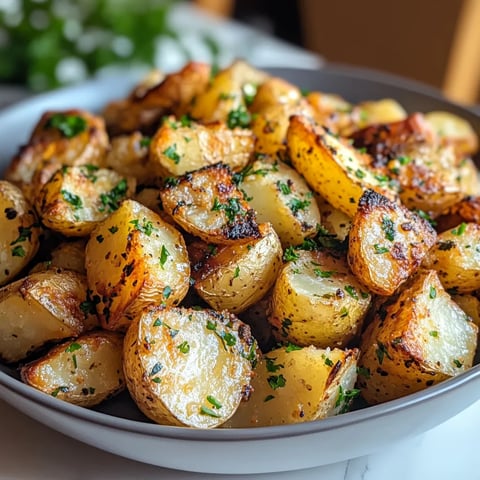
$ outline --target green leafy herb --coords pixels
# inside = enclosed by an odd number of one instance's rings
[[[114,225],[115,226],[113,226],[109,228],[108,229],[111,234],[115,234],[118,230],[118,227]]]
[[[275,362],[276,358],[266,357],[265,358],[267,371],[273,373],[282,368],[284,368],[284,365],[282,364],[275,364]]]
[[[398,160],[401,166],[406,165],[412,161],[411,157],[407,156],[400,156],[399,158],[398,156]]]
[[[380,365],[382,364],[385,357],[385,356],[391,360],[392,360],[392,358],[389,353],[385,345],[381,342],[377,340],[377,345],[376,354],[378,361]]]
[[[350,407],[352,400],[360,394],[360,389],[343,390],[343,386],[339,385],[339,389],[338,396],[335,405],[336,409],[341,406],[340,413],[346,413]]]
[[[249,83],[245,83],[242,87],[242,91],[244,100],[246,105],[249,106],[252,104],[257,93],[257,87],[255,84]]]
[[[154,321],[153,326],[155,327],[162,326],[163,324],[163,323],[160,318],[158,318]]]
[[[429,332],[429,335],[433,337],[438,338],[438,332],[439,331],[433,330]]]
[[[464,233],[467,227],[467,223],[463,222],[456,228],[451,230],[451,232],[453,235],[460,236]]]
[[[332,360],[324,354],[322,354],[322,357],[324,360],[325,365],[329,367],[333,367],[334,364]]]
[[[200,411],[203,414],[216,418],[220,418],[221,416],[219,413],[214,410],[210,408],[205,406],[201,406]]]
[[[60,392],[65,393],[69,391],[69,387],[67,386],[62,386],[58,387],[54,390],[51,392],[51,396],[56,397],[57,397]]]
[[[181,353],[186,354],[188,354],[190,350],[190,346],[188,342],[186,341],[184,341],[180,344],[179,344],[177,348],[179,349]]]
[[[37,224],[34,224],[28,227],[24,227],[22,226],[18,227],[19,234],[17,238],[9,244],[13,245],[29,240],[31,240],[32,231],[32,227],[37,226]]]
[[[125,198],[128,186],[126,179],[122,179],[113,189],[106,193],[102,193],[100,196],[100,200],[102,205],[99,209],[100,213],[106,211],[110,213],[118,209],[121,201]]]
[[[447,251],[455,247],[456,243],[451,240],[446,240],[448,241],[440,241],[437,243],[439,251]]]
[[[73,342],[75,343],[71,343],[65,350],[65,352],[70,353],[78,350],[81,349],[81,345],[79,343]]]
[[[421,217],[423,219],[429,222],[431,226],[435,227],[437,225],[436,221],[432,219],[432,218],[429,214],[422,210],[418,210],[420,209],[416,210],[417,215]]]
[[[141,147],[146,148],[148,148],[150,145],[152,140],[151,137],[145,136],[141,138],[139,143]]]
[[[242,206],[238,198],[229,198],[227,203],[223,204],[215,197],[213,205],[211,209],[213,211],[219,211],[223,210],[226,216],[229,223],[234,223],[235,219],[237,215],[245,215],[246,211]]]
[[[163,292],[163,298],[168,299],[170,296],[172,292],[172,288],[168,285],[164,287]]]
[[[369,368],[361,366],[359,367],[357,367],[357,374],[362,376],[367,379],[368,379],[371,377],[371,373]]]
[[[233,334],[229,333],[225,333],[222,335],[221,336],[225,342],[228,346],[233,346],[235,345],[237,340],[235,336]]]
[[[21,245],[17,245],[19,246],[15,246],[11,251],[11,255],[14,257],[25,257],[26,255],[26,253],[24,249]]]
[[[374,244],[375,255],[376,254],[384,254],[389,252],[389,250],[387,247],[379,245],[380,244]]]
[[[305,210],[309,205],[310,207],[311,201],[309,200],[301,200],[296,198],[292,198],[287,204],[290,209],[294,215],[300,211]]]
[[[322,270],[318,268],[314,268],[313,271],[316,276],[322,278],[329,278],[337,272],[334,271],[328,271]]]
[[[153,225],[153,223],[145,218],[143,218],[141,225],[139,219],[132,220],[128,223],[133,224],[135,229],[147,235],[148,236],[150,236],[155,229],[156,231],[156,229]]]
[[[384,216],[382,220],[382,224],[381,226],[383,231],[384,231],[386,239],[390,241],[394,241],[395,233],[395,229],[394,222],[389,217],[385,216]]]
[[[457,359],[454,359],[453,362],[457,368],[461,368],[463,365],[464,364]]]
[[[274,390],[284,387],[286,384],[286,380],[282,374],[278,375],[274,375],[267,377],[267,381],[270,387]]]
[[[296,254],[295,248],[292,246],[290,246],[286,248],[283,255],[283,260],[286,262],[291,261],[295,261],[299,259],[299,256],[297,252]]]
[[[435,287],[430,285],[429,294],[430,299],[435,299],[437,295],[437,292]]]
[[[207,397],[207,401],[211,404],[212,404],[214,408],[218,409],[222,408],[222,404],[213,396],[212,395],[208,395]]]
[[[181,158],[180,157],[176,150],[176,144],[172,144],[174,145],[171,145],[163,151],[163,154],[168,158],[172,160],[175,164],[179,164]]]
[[[360,179],[363,179],[366,175],[366,174],[363,170],[359,169],[358,168],[355,172],[355,176]]]
[[[163,270],[164,268],[164,266],[170,254],[167,249],[164,245],[162,245],[160,257],[160,264],[162,268]]]
[[[280,180],[278,181],[277,182],[277,187],[283,195],[288,195],[292,193],[290,186],[286,183]]]
[[[46,128],[55,128],[59,130],[64,137],[68,138],[72,138],[77,135],[87,130],[87,124],[86,120],[82,117],[77,115],[71,115],[60,113],[58,113],[51,116],[48,120],[46,124]]]
[[[302,350],[303,347],[298,346],[290,342],[288,342],[285,348],[285,350],[287,353],[298,350]]]
[[[264,402],[267,402],[274,399],[276,397],[273,395],[267,395],[264,400]]]
[[[163,366],[161,363],[157,362],[158,363],[155,363],[150,372],[149,376],[152,377],[158,373],[162,370]]]
[[[62,189],[61,193],[65,201],[71,204],[74,208],[75,209],[79,209],[83,207],[83,203],[81,198],[77,195],[70,192],[66,190]]]
[[[227,126],[231,129],[238,127],[243,128],[248,128],[252,119],[251,114],[247,111],[245,107],[240,106],[236,109],[232,110],[228,113],[227,120]]]
[[[359,298],[354,286],[348,285],[346,285],[344,288],[347,293],[353,298],[356,300],[360,299]]]
[[[238,266],[236,266],[233,277],[233,279],[238,278],[240,273],[240,267]]]

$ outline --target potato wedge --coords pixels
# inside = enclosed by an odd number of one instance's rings
[[[25,198],[21,190],[13,184],[7,181],[0,180],[0,287],[12,279],[25,267],[35,255],[39,248],[39,238],[42,231],[36,215],[30,204]]]
[[[424,267],[436,270],[445,289],[452,290],[459,293],[470,293],[480,288],[480,225],[473,223],[462,223],[450,230],[445,231],[438,235],[436,243],[425,258]]]
[[[124,352],[124,368],[128,390],[142,412],[153,421],[162,424],[187,426],[201,428],[213,428],[225,422],[236,410],[242,398],[249,390],[252,364],[256,359],[256,344],[250,333],[249,327],[227,312],[221,313],[210,310],[154,307],[150,306],[137,316],[126,334]]]
[[[312,193],[305,181],[295,170],[282,162],[272,162],[265,158],[256,161],[241,172],[239,187],[246,194],[246,198],[250,206],[256,211],[258,222],[270,222],[280,238],[283,246],[298,245],[302,243],[305,238],[314,236],[321,221],[319,210]]]
[[[87,287],[84,277],[76,272],[58,270],[35,273],[8,285],[0,289],[0,359],[8,363],[16,362],[22,360],[48,342],[61,340],[71,337],[76,337],[85,331],[85,320],[86,314],[83,310],[86,301]]]
[[[121,392],[125,387],[125,383],[122,364],[123,336],[115,332],[97,331],[82,335],[74,340],[63,343],[53,348],[44,356],[27,364],[21,368],[21,377],[23,382],[45,393],[64,401],[84,407],[92,407]]]
[[[175,305],[183,299],[189,287],[190,267],[187,250],[182,236],[173,226],[165,222],[154,212],[133,200],[127,200],[103,222],[100,223],[92,233],[86,247],[86,266],[88,283],[92,297],[97,299],[96,308],[103,327],[110,330],[125,330],[137,312],[142,310],[145,305],[151,302],[165,303],[167,305]]]
[[[187,174],[167,184],[161,192],[162,203],[165,210],[185,231],[199,237],[207,243],[222,244],[241,242],[247,242],[260,237],[258,226],[255,213],[245,201],[241,192],[234,183],[230,169],[224,164],[215,164]]]
[[[35,206],[45,226],[66,236],[81,237],[89,235],[98,223],[105,219],[110,213],[117,209],[123,200],[133,195],[135,190],[135,179],[123,177],[111,169],[100,169],[95,166],[86,165],[84,166],[64,167],[56,172],[35,197]]]
[[[313,345],[322,348],[337,346],[342,347],[348,344],[360,331],[371,300],[370,294],[365,291],[350,271],[344,257],[336,258],[327,252],[297,250],[294,259],[284,265],[273,288],[269,319],[276,337],[280,341],[288,341],[301,346]]]
[[[461,373],[471,367],[476,348],[478,328],[444,290],[435,271],[431,270],[418,275],[408,287],[403,290],[398,299],[381,311],[368,327],[363,336],[360,348],[362,353],[359,363],[359,377],[358,384],[364,398],[370,405],[394,399],[420,390]]]
[[[255,96],[249,107],[249,110],[254,113],[260,113],[269,107],[281,104],[282,105],[295,105],[299,103],[302,98],[302,91],[296,86],[279,77],[272,77],[267,79],[258,86]]]
[[[395,192],[382,183],[382,180],[366,167],[365,163],[358,151],[340,141],[320,127],[303,117],[293,116],[290,121],[287,137],[287,144],[292,163],[295,168],[305,179],[311,188],[325,198],[330,204],[344,212],[349,216],[353,217],[357,209],[358,200],[366,189],[372,189],[390,198],[395,198]]]
[[[362,196],[359,201],[358,209],[353,219],[349,237],[348,262],[352,271],[356,276],[367,288],[371,292],[381,295],[392,295],[400,285],[410,278],[418,268],[430,248],[434,245],[436,238],[436,233],[429,223],[404,207],[371,190],[367,190]]]
[[[257,302],[268,292],[275,282],[282,263],[282,247],[277,234],[270,224],[259,224],[261,238],[245,243],[221,246],[212,250],[207,248],[206,253],[202,260],[194,266],[192,273],[195,291],[213,308],[217,310],[227,310],[233,313],[238,314]]]
[[[31,274],[40,271],[61,269],[64,270],[72,270],[81,274],[86,275],[85,264],[85,253],[86,239],[78,239],[78,240],[62,242],[55,247],[50,252],[49,259],[35,265],[30,271]]]
[[[312,346],[300,349],[292,345],[276,348],[261,358],[254,370],[252,385],[253,391],[248,401],[242,402],[234,415],[224,426],[229,427],[255,427],[297,423],[318,420],[348,411],[351,399],[359,393],[354,387],[356,379],[356,365],[359,353],[357,349],[343,351],[338,349],[318,349]]]
[[[230,129],[225,125],[220,123],[204,125],[190,123],[186,126],[177,125],[171,122],[165,122],[152,139],[150,146],[150,155],[149,166],[157,176],[178,176],[197,169],[220,162],[229,166],[233,170],[241,170],[248,162],[253,154],[255,141],[253,134],[250,130],[239,128]]]

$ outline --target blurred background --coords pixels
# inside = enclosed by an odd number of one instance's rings
[[[480,102],[480,0],[404,0],[400,2],[386,2],[382,0],[346,0],[335,2],[320,0],[190,0],[0,0],[0,83],[31,91],[39,91],[82,80],[94,74],[105,74],[124,67],[147,70],[153,66],[169,71],[177,69],[189,59],[205,60],[223,66],[236,57],[243,57],[258,66],[285,66],[317,68],[325,61],[345,63],[377,69],[411,78],[438,88],[451,98],[464,103]]]

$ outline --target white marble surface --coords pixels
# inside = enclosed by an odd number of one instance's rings
[[[0,480],[125,480],[130,479],[215,480],[219,479],[244,480],[388,480],[480,480],[480,456],[478,452],[478,434],[480,427],[480,401],[450,420],[423,435],[386,447],[381,451],[371,455],[346,462],[300,471],[259,475],[223,475],[201,474],[169,470],[128,460],[90,447],[50,429],[16,411],[0,400]],[[265,452],[266,455],[275,455],[275,452]],[[313,444],[311,448],[322,448]]]

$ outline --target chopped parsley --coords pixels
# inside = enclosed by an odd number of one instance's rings
[[[14,245],[28,240],[31,240],[32,231],[32,227],[36,226],[38,225],[34,224],[28,227],[24,227],[22,226],[18,227],[19,235],[15,240],[10,243],[10,245]]]
[[[376,254],[384,254],[389,252],[389,250],[387,247],[379,245],[380,244],[374,244],[375,255]]]
[[[457,368],[461,368],[463,365],[464,364],[457,359],[454,359],[453,362]]]
[[[252,119],[251,114],[247,111],[245,107],[240,106],[236,109],[232,110],[228,113],[227,120],[227,126],[231,129],[238,127],[243,128],[248,128]]]
[[[65,393],[69,391],[69,390],[68,386],[62,386],[58,387],[54,390],[51,392],[51,396],[56,397],[57,397],[60,392]]]
[[[438,331],[434,330],[433,330],[429,332],[429,335],[435,338],[438,338]]]
[[[390,241],[394,241],[395,231],[394,222],[389,217],[385,216],[384,216],[382,220],[382,224],[381,226],[383,231],[384,231],[386,239]]]
[[[392,360],[392,358],[389,353],[385,345],[381,342],[377,340],[377,348],[375,353],[376,353],[377,358],[380,365],[382,364],[385,357],[385,356],[391,360]]]
[[[218,409],[222,408],[222,404],[213,396],[212,395],[208,395],[207,397],[207,401],[215,408]]]
[[[151,137],[145,136],[141,138],[139,143],[141,147],[142,147],[146,148],[150,146],[152,140]]]
[[[78,350],[81,349],[81,345],[79,343],[73,342],[75,343],[71,343],[65,350],[65,352],[70,353]]]
[[[287,195],[291,194],[292,192],[290,186],[286,183],[280,180],[278,181],[277,182],[277,187],[282,194]]]
[[[296,254],[295,248],[292,246],[290,246],[286,248],[283,255],[283,260],[286,262],[291,261],[295,261],[299,259],[299,256],[297,252]]]
[[[328,271],[322,270],[318,268],[314,268],[313,271],[316,276],[322,278],[329,278],[337,272],[334,271]]]
[[[163,270],[164,268],[164,266],[170,254],[164,245],[162,245],[160,257],[160,264],[162,268]]]
[[[344,288],[347,293],[353,298],[356,300],[360,299],[359,298],[354,286],[348,285],[346,285]]]
[[[278,370],[285,367],[284,366],[283,364],[275,364],[275,362],[276,358],[266,357],[265,358],[266,364],[266,368],[268,372],[274,373]]]
[[[190,346],[188,342],[187,341],[183,341],[182,343],[177,346],[177,347],[180,351],[180,352],[184,354],[188,354],[190,350]]]
[[[229,198],[227,203],[223,204],[215,197],[214,203],[210,211],[224,211],[228,221],[230,224],[234,222],[237,215],[245,215],[246,211],[240,203],[239,198]]]
[[[292,198],[287,204],[290,209],[294,215],[300,211],[305,210],[309,205],[310,207],[311,201],[309,200],[302,200],[294,198]]]
[[[67,138],[72,138],[81,133],[87,130],[87,124],[86,120],[82,117],[77,115],[73,115],[58,113],[51,116],[48,120],[46,124],[46,128],[54,128],[60,131],[63,136]]]
[[[220,414],[211,408],[205,406],[201,406],[200,411],[200,413],[216,418],[220,418],[221,416]]]
[[[431,299],[435,299],[437,295],[437,292],[435,287],[434,286],[430,286],[429,293],[429,298]]]
[[[238,278],[240,273],[240,267],[238,266],[236,266],[233,277],[233,279]]]
[[[24,249],[21,245],[17,245],[19,246],[15,246],[11,251],[11,255],[14,257],[25,257],[26,255],[26,253]]]
[[[147,235],[148,236],[150,236],[154,230],[156,230],[152,222],[148,220],[144,217],[141,225],[139,219],[132,220],[128,223],[134,225],[135,229]]]
[[[298,346],[290,342],[288,342],[285,348],[285,352],[289,353],[293,351],[300,350],[302,350],[303,347]]]
[[[274,390],[278,389],[279,388],[285,387],[286,383],[286,380],[282,374],[278,375],[274,375],[267,377],[267,381],[270,387]]]
[[[171,145],[163,151],[163,154],[168,158],[172,160],[175,164],[179,164],[180,160],[180,155],[177,153],[176,148],[176,144],[174,143],[175,144]]]
[[[340,413],[346,413],[348,410],[353,399],[359,395],[360,391],[359,389],[343,390],[343,386],[339,385],[339,389],[338,396],[335,405],[336,409],[341,406]]]
[[[324,360],[325,365],[329,367],[333,367],[334,364],[332,360],[324,354],[322,354],[322,357]]]
[[[451,230],[451,232],[453,235],[460,236],[464,233],[467,227],[467,223],[463,222],[456,228]]]
[[[77,195],[70,192],[66,190],[62,189],[61,193],[65,201],[71,204],[74,208],[75,209],[79,209],[83,207],[83,203],[81,198]]]
[[[170,296],[172,292],[172,288],[168,285],[164,287],[162,294],[163,294],[163,298],[168,299]]]
[[[126,179],[122,179],[113,189],[106,193],[102,193],[100,196],[100,200],[102,205],[99,209],[100,213],[106,211],[110,213],[118,209],[121,201],[125,198],[128,186]]]

